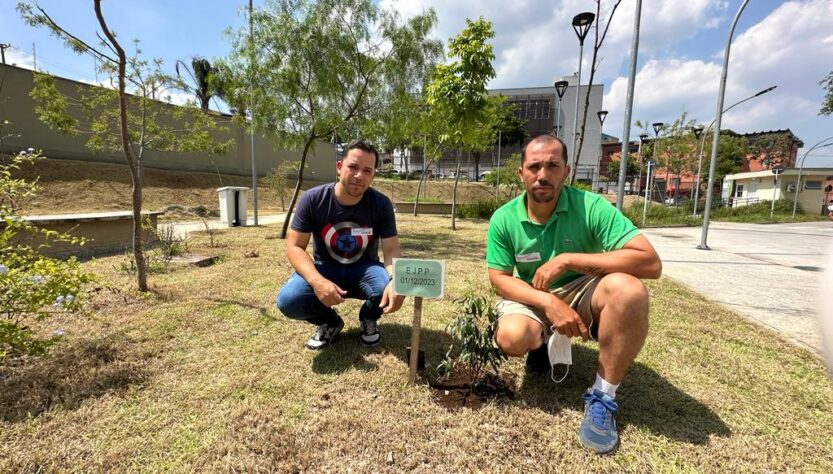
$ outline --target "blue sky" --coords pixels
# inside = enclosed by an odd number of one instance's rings
[[[774,84],[778,89],[744,104],[724,116],[723,127],[742,132],[789,128],[806,143],[806,148],[833,134],[833,117],[817,116],[823,93],[818,83],[833,67],[833,0],[778,1],[752,0],[741,18],[732,47],[726,106]],[[714,117],[723,48],[730,24],[741,0],[643,0],[641,36],[633,120],[671,122],[683,112],[707,124]],[[434,36],[445,41],[462,29],[465,18],[484,17],[494,22],[497,76],[490,85],[497,88],[551,85],[555,77],[575,73],[578,61],[578,43],[569,23],[574,14],[595,9],[592,0],[379,0],[380,4],[407,16],[432,6],[440,17]],[[144,0],[105,0],[103,9],[110,25],[128,45],[137,37],[146,56],[162,58],[171,69],[178,58],[189,62],[196,55],[214,58],[226,55],[230,48],[223,31],[246,24],[240,10],[248,1]],[[33,47],[35,43],[38,68],[58,75],[88,81],[95,80],[92,58],[75,55],[44,30],[26,26],[15,10],[16,0],[0,0],[0,42],[13,45],[6,52],[7,62],[30,68],[34,66]],[[621,137],[635,0],[622,0],[601,53],[603,57],[595,82],[605,84],[604,107],[610,111],[604,132]],[[40,4],[57,21],[84,39],[95,41],[96,24],[91,0],[40,0]],[[833,148],[817,150],[807,158],[807,166],[833,166]],[[589,52],[585,47],[583,81],[587,80]],[[265,0],[255,0],[255,8],[261,7]],[[613,0],[603,0],[603,5],[611,5]],[[632,138],[640,132],[632,127]]]

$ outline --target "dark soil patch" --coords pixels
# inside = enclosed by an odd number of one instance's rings
[[[465,378],[458,373],[453,372],[447,376],[435,382],[429,384],[433,392],[432,397],[435,402],[450,411],[468,408],[475,410],[480,409],[488,400],[503,399],[514,399],[516,378],[513,374],[503,373],[498,375],[488,374],[481,380],[473,384],[469,383]]]

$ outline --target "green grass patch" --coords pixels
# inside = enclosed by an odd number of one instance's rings
[[[774,212],[770,218],[772,201],[763,201],[745,206],[729,207],[718,204],[712,206],[710,219],[716,221],[751,223],[772,223],[809,222],[825,220],[826,216],[805,213],[799,206],[794,217],[792,215],[792,202],[787,200],[779,200],[775,202]],[[649,203],[645,219],[645,226],[689,225],[697,226],[702,224],[703,202],[698,208],[698,216],[693,218],[693,200],[684,200],[678,206],[666,205],[654,202]],[[636,226],[642,227],[644,202],[640,200],[625,208],[624,213]]]
[[[649,282],[651,330],[646,344],[619,390],[621,447],[613,456],[597,457],[578,446],[577,431],[583,412],[581,394],[594,380],[598,347],[593,343],[575,343],[570,376],[557,386],[546,377],[525,376],[522,359],[510,359],[503,368],[516,379],[516,398],[491,401],[481,409],[450,412],[434,402],[424,377],[416,386],[408,386],[404,348],[409,344],[413,302],[379,321],[383,337],[380,346],[364,349],[358,340],[358,302],[350,300],[339,308],[347,324],[337,343],[321,353],[302,349],[313,327],[283,317],[274,308],[274,295],[292,271],[283,256],[285,241],[271,239],[277,227],[237,228],[223,234],[224,248],[209,248],[207,236],[197,235],[190,247],[196,253],[223,255],[223,261],[209,268],[174,267],[170,272],[149,277],[152,291],[141,297],[132,290],[133,278],[113,269],[120,256],[102,258],[83,264],[99,275],[100,288],[91,294],[89,317],[38,322],[37,331],[66,330],[66,338],[45,357],[16,361],[0,367],[0,472],[74,471],[267,472],[519,472],[833,472],[832,386],[819,359],[667,278]],[[453,301],[471,288],[488,289],[484,261],[486,221],[458,219],[458,231],[451,231],[449,217],[397,215],[403,252],[410,257],[444,259],[447,265],[446,299],[423,302],[421,346],[426,352],[429,380],[451,341],[444,328],[460,311]],[[259,248],[259,258],[245,258],[244,253]]]

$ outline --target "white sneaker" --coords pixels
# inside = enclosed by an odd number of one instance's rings
[[[343,320],[339,318],[337,323],[333,324],[334,325],[323,324],[317,327],[315,332],[305,345],[305,347],[311,350],[319,350],[331,344],[344,326]]]

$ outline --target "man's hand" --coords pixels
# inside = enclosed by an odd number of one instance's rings
[[[330,307],[335,306],[345,301],[344,297],[348,293],[331,281],[322,277],[322,278],[311,285],[318,300],[322,302],[325,306]]]
[[[393,284],[391,281],[385,288],[380,304],[380,307],[384,314],[392,313],[398,310],[402,306],[405,296],[403,295],[395,295],[393,292]]]
[[[550,294],[551,300],[544,308],[545,313],[547,318],[558,333],[568,337],[580,337],[586,342],[589,338],[589,333],[587,328],[576,311],[568,305],[555,296]]]
[[[535,289],[548,292],[549,290],[549,286],[555,279],[564,274],[567,270],[567,265],[561,260],[560,256],[556,256],[538,268],[535,273],[532,280],[532,285]]]

